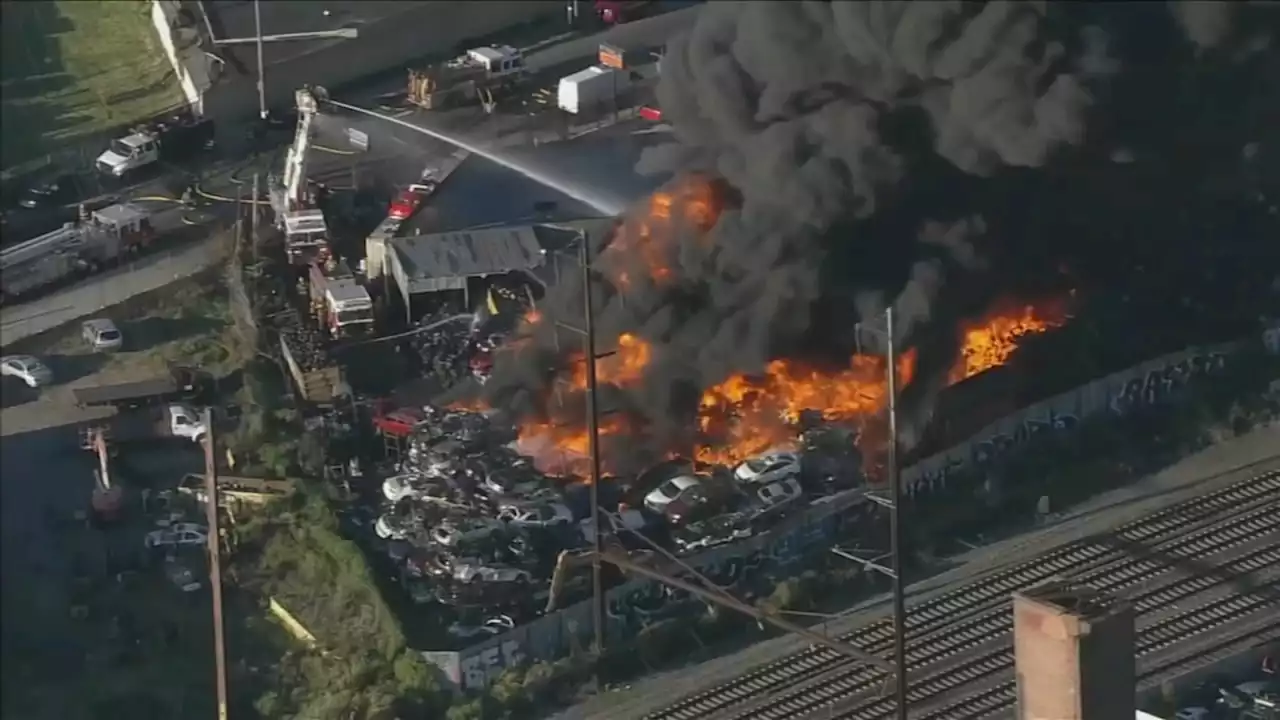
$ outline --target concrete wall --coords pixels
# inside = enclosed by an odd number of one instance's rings
[[[483,2],[426,1],[413,3],[413,9],[361,26],[359,39],[340,42],[270,65],[266,70],[266,98],[268,107],[292,104],[294,90],[306,83],[325,85],[331,90],[343,84],[398,66],[407,67],[415,60],[433,56],[444,58],[455,55],[460,44],[547,15],[563,16],[564,3],[557,0],[487,0]],[[221,120],[253,116],[258,110],[257,90],[254,81],[227,73],[224,82],[216,84],[204,97],[205,113]]]
[[[152,4],[152,21],[166,55],[178,78],[183,94],[194,111],[200,115],[203,111],[203,95],[211,87],[210,60],[201,48],[199,32],[194,25],[194,16],[180,13],[181,5],[177,0],[154,0]]]
[[[1193,378],[1220,371],[1236,343],[1186,349],[1111,375],[1023,409],[988,426],[967,441],[905,469],[902,477],[907,493],[947,484],[948,478],[963,469],[991,463],[1037,434],[1071,430],[1084,417],[1105,413],[1121,415],[1142,406],[1166,402],[1177,397],[1179,390]],[[714,548],[687,561],[726,588],[758,572],[800,567],[811,552],[829,547],[833,537],[859,524],[867,505],[861,490],[855,490],[817,500],[806,514],[792,518],[770,532],[733,545]],[[591,602],[581,602],[457,653],[423,653],[464,690],[483,689],[507,668],[529,659],[552,660],[590,644]],[[645,623],[687,610],[698,611],[703,603],[677,593],[660,593],[657,583],[635,579],[608,592],[607,606],[612,635],[635,632]]]

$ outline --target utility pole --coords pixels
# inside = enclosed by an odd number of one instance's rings
[[[215,678],[219,720],[228,720],[227,668],[223,611],[223,598],[221,578],[221,535],[219,531],[219,502],[216,461],[216,441],[212,409],[206,408],[202,414],[206,430],[204,441],[206,513],[210,588],[212,593],[212,608],[214,632]]]
[[[251,256],[256,264],[258,257],[258,245],[259,239],[258,235],[259,219],[260,212],[258,204],[259,194],[259,173],[255,172],[253,177],[252,192],[252,202],[250,206],[251,217],[249,241],[251,245]]]
[[[258,76],[257,81],[257,87],[260,110],[260,117],[264,120],[268,117],[268,113],[265,100],[265,87],[263,37],[261,23],[261,13],[260,0],[254,0],[255,32]]]
[[[888,510],[890,535],[888,554],[832,548],[834,554],[863,566],[865,570],[878,572],[892,580],[893,645],[894,650],[893,669],[896,720],[908,720],[908,700],[906,640],[905,575],[902,558],[904,524],[901,515],[902,493],[898,457],[899,443],[897,422],[898,364],[894,325],[893,311],[891,307],[885,311],[883,335],[885,348],[888,441],[886,451],[885,488],[865,494],[867,499]],[[879,328],[859,327],[874,334],[882,334]]]
[[[601,465],[599,449],[599,419],[597,374],[590,250],[586,233],[580,233],[579,240],[584,290],[585,338],[585,357],[587,376],[587,402],[590,466],[590,493],[593,557],[592,561],[593,619],[597,657],[602,657],[605,650],[606,634],[601,556],[602,552],[602,533],[599,497],[599,486],[601,479]],[[601,690],[599,666],[597,661],[597,693]]]
[[[886,464],[887,480],[889,484],[890,540],[890,553],[893,559],[892,592],[896,689],[896,716],[898,720],[907,720],[908,710],[907,684],[905,583],[902,559],[903,524],[900,516],[902,495],[898,462],[898,441],[896,400],[898,379],[894,332],[893,310],[891,306],[886,310],[885,317],[887,342],[887,393],[888,429],[889,433]]]

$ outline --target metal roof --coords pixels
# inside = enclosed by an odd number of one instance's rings
[[[398,238],[389,240],[399,270],[397,281],[409,284],[408,293],[428,292],[458,287],[460,279],[526,270],[540,266],[546,261],[533,226],[518,226],[471,230]]]
[[[102,222],[111,224],[120,227],[126,226],[147,218],[149,214],[137,205],[130,203],[123,203],[109,206],[93,212],[95,218]]]
[[[327,228],[322,210],[312,209],[288,213],[284,215],[285,232],[290,235],[302,233],[309,233],[326,232]]]

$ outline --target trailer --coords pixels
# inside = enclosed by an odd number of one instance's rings
[[[521,50],[505,45],[495,45],[490,47],[473,48],[453,60],[421,69],[410,69],[406,97],[410,103],[427,110],[433,110],[480,102],[488,113],[492,111],[498,97],[518,87],[525,78],[526,68]]]
[[[6,300],[14,300],[59,282],[99,271],[119,261],[149,249],[156,238],[150,212],[131,202],[107,206],[92,212],[83,212],[81,217],[54,231],[0,251],[0,291]]]
[[[165,376],[140,381],[75,388],[72,392],[76,404],[82,408],[101,407],[131,408],[164,404],[196,402],[206,399],[212,384],[210,377],[194,369],[173,365]]]
[[[563,110],[572,114],[588,113],[594,109],[605,107],[615,101],[618,94],[627,89],[630,84],[630,74],[624,71],[602,66],[593,66],[563,78],[559,82],[557,96],[558,107]]]
[[[287,339],[282,335],[280,339],[281,353],[299,395],[304,401],[321,404],[332,402],[337,395],[335,391],[342,385],[342,371],[337,365],[328,364],[305,371],[295,358]]]

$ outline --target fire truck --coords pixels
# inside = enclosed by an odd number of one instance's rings
[[[306,180],[308,155],[312,138],[314,119],[321,103],[327,100],[327,93],[323,88],[307,86],[295,92],[298,121],[294,140],[286,155],[283,175],[271,190],[271,204],[276,216],[277,225],[284,234],[287,254],[293,265],[304,266],[317,261],[324,262],[330,253],[327,223],[319,204],[319,189],[309,184]]]
[[[374,329],[373,301],[367,290],[359,283],[347,264],[341,261],[329,260],[312,264],[309,271],[310,302],[313,314],[318,324],[334,339],[341,339],[370,336]]]
[[[148,248],[156,236],[149,212],[134,204],[126,203],[108,206],[90,213],[83,210],[76,221],[65,224],[62,228],[3,250],[0,254],[0,294],[6,301],[18,298],[61,281],[100,270],[119,260]]]
[[[505,44],[472,49],[452,60],[420,70],[409,70],[407,98],[409,102],[424,109],[433,110],[480,101],[486,112],[492,112],[497,98],[517,87],[525,77],[526,67],[521,51]]]

